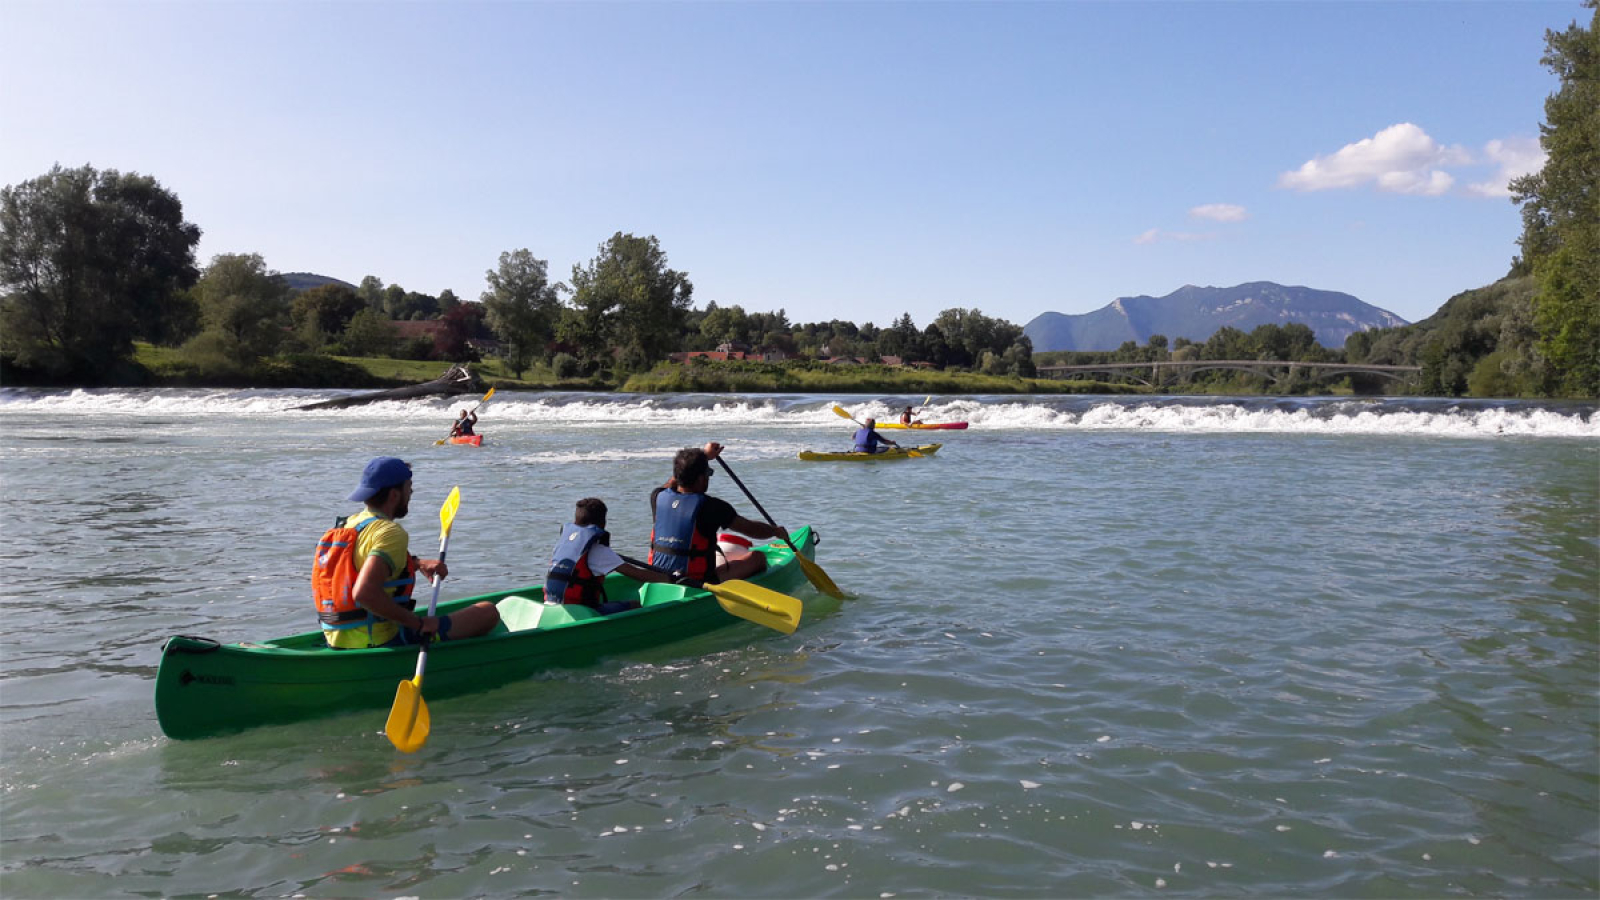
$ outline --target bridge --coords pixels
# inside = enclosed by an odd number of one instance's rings
[[[1134,363],[1108,363],[1076,365],[1041,366],[1036,369],[1039,376],[1066,379],[1097,374],[1125,377],[1155,388],[1168,380],[1183,381],[1202,371],[1215,370],[1241,371],[1263,377],[1276,384],[1282,384],[1303,376],[1314,381],[1341,377],[1352,374],[1367,374],[1405,382],[1422,370],[1420,366],[1333,363],[1261,360],[1187,360]]]

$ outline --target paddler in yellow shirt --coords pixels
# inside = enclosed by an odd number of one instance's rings
[[[440,560],[422,560],[409,554],[407,531],[397,522],[407,515],[413,489],[411,466],[395,457],[378,457],[369,462],[349,500],[365,503],[363,510],[338,522],[319,541],[312,575],[313,597],[328,646],[340,649],[418,645],[436,635],[441,641],[476,637],[490,631],[499,621],[498,609],[486,600],[448,616],[419,616],[413,594],[418,578],[447,577],[448,567]]]

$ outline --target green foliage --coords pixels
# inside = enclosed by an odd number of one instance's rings
[[[52,376],[99,381],[132,357],[134,339],[179,340],[193,323],[193,307],[184,300],[181,292],[195,282],[194,248],[200,237],[199,227],[184,221],[180,200],[149,176],[88,167],[67,170],[56,165],[45,175],[0,191],[0,335],[16,362]]]
[[[582,373],[582,365],[578,359],[570,354],[562,352],[554,355],[551,362],[551,370],[557,378],[566,379],[580,377]]]
[[[488,288],[481,296],[487,323],[505,347],[504,358],[518,377],[536,360],[544,357],[544,349],[553,337],[560,314],[560,294],[566,290],[565,284],[549,282],[547,261],[534,258],[526,248],[500,254],[498,268],[486,272]]]
[[[260,254],[221,254],[214,257],[194,287],[205,331],[184,346],[197,364],[206,373],[233,373],[251,370],[259,359],[276,352],[283,340],[284,327],[289,317],[289,289],[279,274],[268,269]]]
[[[1538,282],[1533,320],[1538,350],[1548,364],[1541,372],[1544,390],[1567,396],[1600,397],[1600,4],[1590,0],[1585,5],[1594,10],[1588,29],[1574,22],[1565,32],[1546,32],[1546,52],[1540,61],[1561,79],[1561,88],[1547,99],[1540,141],[1548,157],[1542,170],[1512,182],[1513,198],[1522,205],[1524,231],[1520,241],[1524,268],[1530,268]]]
[[[954,394],[996,393],[1003,394],[1040,393],[1077,394],[1104,393],[1144,393],[1144,388],[1098,382],[1065,381],[992,376],[953,372],[939,372],[872,365],[842,365],[811,361],[790,361],[781,363],[699,360],[693,365],[660,364],[647,373],[631,375],[621,390],[639,392],[764,392],[857,393],[868,392]]]
[[[694,287],[685,274],[668,268],[667,258],[655,236],[643,238],[618,232],[598,248],[598,255],[586,266],[574,266],[572,273],[574,315],[563,322],[563,340],[571,340],[587,360],[600,361],[615,349],[618,364],[635,370],[663,358],[678,346]]]
[[[364,306],[351,317],[342,334],[341,343],[346,353],[357,356],[392,356],[396,351],[397,333],[394,324],[382,313]]]
[[[294,296],[290,304],[290,316],[294,330],[309,348],[319,349],[344,332],[357,313],[368,310],[367,305],[354,290],[339,284],[327,284],[303,291]]]

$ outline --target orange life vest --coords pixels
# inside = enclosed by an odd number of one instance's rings
[[[379,519],[369,518],[354,526],[346,526],[347,518],[341,517],[319,540],[315,554],[311,581],[314,603],[323,630],[340,630],[357,627],[367,627],[379,620],[354,600],[353,592],[360,570],[355,557],[355,549],[360,531]],[[398,604],[407,609],[414,609],[415,601],[411,595],[414,588],[417,562],[416,557],[408,555],[405,568],[400,577],[385,582],[383,586]]]

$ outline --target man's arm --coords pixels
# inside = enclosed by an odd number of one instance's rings
[[[614,570],[628,577],[641,582],[670,583],[674,580],[670,573],[648,566],[642,566],[624,562]]]
[[[390,567],[382,557],[374,555],[367,557],[358,576],[352,595],[355,602],[376,616],[414,630],[426,633],[433,629],[423,627],[431,623],[433,628],[437,628],[437,618],[420,616],[414,611],[405,609],[393,600],[384,589],[382,584],[390,578]],[[443,578],[447,573],[446,565],[436,560],[419,561],[418,575],[431,577],[436,571]]]
[[[755,521],[736,515],[727,526],[728,529],[751,537],[763,539],[787,539],[788,535],[784,529],[762,522]]]

